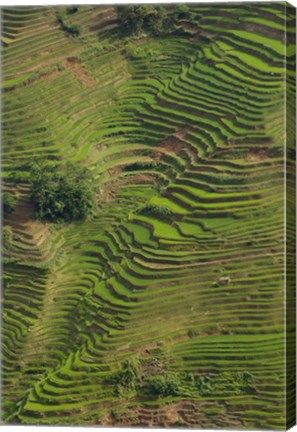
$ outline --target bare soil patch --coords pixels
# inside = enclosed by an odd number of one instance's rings
[[[249,151],[246,156],[246,160],[250,162],[254,162],[265,161],[269,159],[268,152],[266,148],[256,148]]]
[[[107,171],[107,175],[112,179],[109,181],[107,181],[101,185],[100,190],[100,199],[102,199],[106,201],[107,202],[113,202],[115,199],[120,187],[120,181],[118,178],[114,178],[114,177],[118,177],[122,172],[123,168],[121,166],[117,166],[113,168],[112,168]]]
[[[193,130],[193,127],[190,125],[186,125],[176,131],[175,134],[179,139],[184,140],[186,138],[187,134]]]
[[[132,172],[130,176],[119,178],[113,178],[115,177],[119,177],[123,170],[122,167],[115,167],[115,168],[108,170],[108,174],[112,179],[104,183],[101,187],[100,194],[100,198],[103,198],[105,201],[110,202],[114,201],[121,187],[128,184],[135,183],[153,183],[154,177],[148,174],[140,173],[133,175]]]
[[[48,227],[47,223],[43,224],[36,220],[34,220],[34,206],[30,201],[28,195],[24,195],[16,204],[14,212],[4,218],[4,225],[8,225],[17,231],[21,231],[23,237],[34,240],[35,244],[35,247],[39,247],[43,242],[46,236],[49,235]]]
[[[167,152],[171,152],[177,154],[184,148],[184,144],[182,140],[174,136],[171,136],[162,141],[159,148],[158,147],[158,151],[161,151],[162,153]]]
[[[191,126],[185,126],[173,134],[168,137],[160,143],[160,146],[156,150],[156,161],[160,160],[163,154],[168,152],[173,153],[177,155],[181,155],[181,153],[186,153],[191,156],[192,160],[197,161],[198,155],[191,146],[185,140],[188,132],[192,129]]]
[[[66,69],[70,70],[79,80],[82,83],[88,87],[95,87],[97,84],[96,80],[91,76],[89,74],[85,68],[81,65],[81,61],[76,57],[69,57],[64,60],[63,61],[63,65],[64,65]]]
[[[91,31],[95,31],[102,32],[108,27],[111,26],[116,27],[119,25],[119,21],[116,15],[111,16],[111,14],[109,17],[105,17],[105,19],[96,24],[91,27]]]
[[[60,72],[61,71],[55,70],[54,71],[47,73],[41,75],[38,79],[41,80],[54,78],[58,76],[59,76]]]

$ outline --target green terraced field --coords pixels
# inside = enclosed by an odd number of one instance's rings
[[[4,257],[3,342],[3,419],[6,424],[61,425],[101,425],[198,428],[283,429],[294,424],[294,383],[291,378],[295,360],[285,352],[294,345],[294,282],[295,200],[294,195],[295,125],[294,102],[295,80],[295,10],[285,2],[231,4],[198,4],[180,10],[175,5],[165,10],[175,18],[173,30],[159,34],[124,35],[116,6],[80,6],[71,12],[65,7],[2,7],[3,125],[3,189],[19,197],[14,213],[4,217],[4,225],[12,228],[12,245]],[[30,196],[28,164],[34,157],[73,162],[89,168],[96,186],[98,206],[87,221],[56,225],[35,221]],[[79,28],[79,34],[71,34],[68,30]]]

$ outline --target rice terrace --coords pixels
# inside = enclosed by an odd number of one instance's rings
[[[2,417],[5,424],[261,429],[284,429],[295,421],[285,398],[295,391],[286,371],[286,349],[284,328],[288,318],[284,302],[284,211],[291,222],[295,215],[284,203],[284,180],[286,176],[288,197],[294,176],[294,101],[295,71],[295,9],[283,1],[208,4],[61,6],[2,7],[1,11],[2,27],[3,113],[2,121],[4,226],[3,231],[4,274],[3,278]],[[286,243],[290,256],[290,237]],[[283,168],[287,156],[287,173]]]

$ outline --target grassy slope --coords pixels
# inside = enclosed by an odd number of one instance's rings
[[[68,25],[79,24],[82,32],[78,38],[69,37],[58,26],[55,8],[10,8],[4,12],[4,117],[3,122],[5,187],[21,195],[14,216],[4,222],[13,227],[14,241],[6,271],[10,278],[4,291],[4,406],[6,423],[81,424],[186,425],[192,427],[283,428],[285,420],[281,402],[284,397],[283,294],[283,168],[284,46],[282,40],[284,21],[284,4],[241,6],[194,6],[191,22],[182,19],[179,24],[188,31],[187,35],[126,40],[118,37],[116,11],[111,7],[82,7],[67,19]],[[100,209],[89,222],[57,228],[33,222],[24,165],[35,154],[89,165],[100,188]],[[180,396],[159,398],[126,393],[118,399],[112,378],[123,360],[140,356],[144,379],[154,373],[153,360],[157,359],[163,372],[166,368],[183,377],[187,371],[195,376],[216,376],[223,383],[208,393],[199,391],[184,378]],[[137,209],[148,203],[169,207],[175,215],[170,222],[138,213]],[[239,389],[229,381],[246,372],[253,376],[253,390]],[[231,284],[215,284],[221,276],[231,276]]]

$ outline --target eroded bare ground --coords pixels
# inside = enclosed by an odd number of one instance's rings
[[[266,148],[256,148],[249,151],[246,156],[246,160],[250,162],[259,162],[269,160],[268,149]]]
[[[126,185],[136,183],[138,184],[153,183],[154,179],[154,175],[142,173],[139,173],[128,176],[121,176],[123,168],[119,166],[114,168],[107,171],[107,176],[108,174],[109,179],[101,185],[100,190],[100,199],[102,199],[106,202],[113,202],[116,198],[121,188]]]
[[[48,235],[48,223],[42,223],[34,219],[34,206],[29,197],[29,193],[25,193],[23,192],[22,196],[18,200],[14,210],[12,214],[8,215],[4,218],[4,225],[11,226],[13,230],[17,232],[20,231],[22,235],[35,240],[35,246],[38,246],[41,240],[40,238],[40,234],[42,231],[42,236]]]
[[[13,245],[7,254],[7,258],[15,258],[18,262],[21,256],[24,263],[33,264],[39,266],[55,258],[56,253],[56,249],[51,247],[48,241],[52,235],[49,229],[51,224],[47,222],[42,223],[34,218],[34,206],[30,199],[28,191],[22,191],[22,193],[18,200],[14,210],[12,214],[6,216],[3,221],[4,226],[11,228],[13,240]]]
[[[111,406],[106,407],[110,413],[105,416],[100,423],[101,426],[140,427],[150,427],[154,428],[158,427],[173,428],[223,428],[227,421],[230,428],[237,429],[243,428],[243,421],[237,412],[229,408],[227,403],[196,401],[190,399],[175,403],[171,403],[158,407],[158,405],[148,406],[141,405],[130,408],[124,402],[120,408],[114,408]]]
[[[189,125],[185,125],[178,129],[174,133],[169,136],[158,145],[155,150],[155,158],[157,161],[161,159],[163,154],[172,153],[178,155],[186,154],[191,157],[193,161],[198,161],[198,154],[197,149],[195,149],[188,143],[187,138],[188,134],[194,129]]]
[[[68,70],[79,79],[80,82],[88,87],[95,87],[97,83],[96,81],[81,64],[81,61],[76,57],[69,57],[61,62],[63,63],[63,64],[67,70]]]

